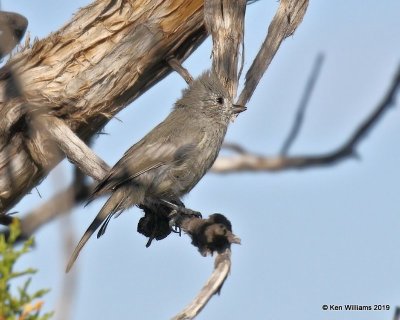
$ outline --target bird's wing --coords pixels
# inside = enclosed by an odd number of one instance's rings
[[[116,163],[109,173],[95,188],[89,200],[89,202],[94,198],[106,192],[109,192],[117,188],[121,185],[134,180],[145,173],[169,163],[176,161],[182,161],[187,154],[186,150],[191,150],[199,142],[188,135],[180,134],[179,129],[176,129],[175,132],[170,132],[155,140],[155,136],[160,137],[154,130],[125,152],[124,156]]]
[[[164,152],[164,154],[159,154],[156,158],[153,153],[157,153],[162,146],[159,144],[155,144],[151,145],[144,145],[140,147],[130,149],[131,152],[126,152],[124,155],[115,165],[110,171],[108,175],[99,183],[94,192],[98,192],[103,190],[110,191],[130,180],[132,180],[145,173],[151,170],[159,167],[168,161],[168,152]]]
[[[106,191],[112,191],[112,194],[84,234],[71,257],[67,267],[67,272],[70,270],[83,247],[95,231],[101,226],[98,236],[99,237],[104,233],[110,218],[116,213],[123,210],[128,206],[126,202],[129,192],[129,205],[140,202],[140,193],[135,192],[131,192],[130,186],[126,185],[127,181],[135,179],[144,173],[161,166],[170,159],[170,154],[172,154],[173,146],[169,143],[157,143],[144,145],[139,142],[126,152],[124,155],[110,171],[110,172],[96,187],[89,201],[89,202],[96,196]]]

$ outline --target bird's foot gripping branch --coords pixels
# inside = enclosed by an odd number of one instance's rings
[[[217,252],[220,253],[234,243],[240,245],[240,239],[233,234],[231,222],[223,214],[217,213],[211,214],[208,218],[202,219],[202,215],[198,212],[184,207],[182,202],[178,205],[172,204],[172,208],[168,206],[158,206],[156,210],[150,208],[145,206],[139,206],[143,210],[145,214],[139,221],[137,231],[149,239],[145,247],[149,247],[154,239],[161,240],[168,236],[173,231],[178,230],[179,235],[183,231],[191,237],[193,245],[198,248],[199,252],[204,256]]]

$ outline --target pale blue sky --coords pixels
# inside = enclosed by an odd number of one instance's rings
[[[245,173],[224,175],[208,174],[185,199],[186,205],[204,213],[222,212],[232,220],[235,233],[242,238],[242,245],[233,247],[233,268],[220,296],[214,298],[197,319],[281,319],[380,320],[392,318],[394,306],[400,302],[400,236],[399,171],[400,155],[400,112],[398,102],[359,147],[360,161],[347,160],[333,167],[274,173]],[[284,42],[248,106],[248,110],[230,127],[226,140],[240,143],[255,152],[272,155],[278,152],[287,134],[313,62],[318,52],[324,52],[326,57],[321,76],[309,105],[304,125],[291,153],[298,154],[326,152],[342,144],[353,130],[374,108],[384,94],[400,61],[400,2],[396,0],[377,1],[367,0],[311,0],[305,19],[295,34]],[[112,221],[105,236],[99,240],[91,239],[80,255],[77,266],[79,282],[72,310],[72,320],[101,319],[167,319],[185,306],[201,287],[212,269],[212,258],[201,258],[186,236],[179,238],[174,235],[145,249],[145,237],[136,233],[136,223],[141,214],[138,209],[132,209]],[[97,154],[110,164],[115,163],[129,147],[166,116],[185,83],[174,73],[118,115],[123,122],[112,120],[106,128],[109,135],[99,137],[94,147]],[[46,299],[46,309],[55,309],[64,275],[65,264],[59,235],[64,222],[56,221],[41,229],[36,238],[37,248],[20,264],[38,267],[40,271],[34,278],[33,287],[52,287]],[[2,9],[23,13],[30,21],[29,30],[33,36],[43,37],[66,22],[74,11],[90,1],[2,0]],[[262,0],[248,7],[246,27],[246,68],[259,47],[278,4],[276,0]],[[69,166],[65,163],[39,187],[43,200],[34,191],[15,207],[17,211],[25,212],[51,196],[53,191],[68,184]],[[89,206],[74,211],[73,218],[77,237],[81,236],[105,200],[98,200]],[[210,41],[206,41],[184,64],[195,76],[210,66]],[[322,304],[390,304],[391,311],[322,311]]]

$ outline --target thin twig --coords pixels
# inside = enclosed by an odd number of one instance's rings
[[[187,84],[189,84],[193,82],[193,78],[187,69],[183,67],[183,66],[179,60],[174,57],[171,57],[167,59],[167,61],[168,63],[174,71],[175,71],[184,79]]]
[[[63,277],[61,288],[61,293],[58,300],[57,313],[56,315],[58,320],[66,320],[71,319],[72,306],[77,288],[77,281],[78,279],[77,268],[67,277]],[[64,264],[68,261],[70,254],[73,250],[75,245],[75,233],[71,217],[69,214],[64,216],[60,225],[61,230],[60,234],[62,243],[62,263]],[[75,168],[74,176],[74,186],[76,190],[82,190],[86,188],[85,177],[81,171]],[[69,200],[70,207],[72,208],[75,202],[75,197],[71,197]]]
[[[292,128],[282,147],[280,154],[282,156],[286,156],[291,146],[294,142],[299,132],[304,120],[304,117],[307,106],[312,93],[319,75],[324,60],[324,56],[321,52],[315,60],[313,68],[308,80],[298,107],[296,115],[293,124]]]
[[[63,275],[61,287],[61,293],[58,298],[57,311],[56,316],[58,320],[68,320],[72,318],[73,304],[76,296],[78,281],[78,277],[77,268],[67,276]],[[75,246],[76,242],[76,238],[73,225],[72,220],[70,215],[64,215],[62,221],[60,221],[60,229],[61,227],[60,235],[62,243],[62,247],[61,249],[63,253],[62,257],[62,261],[63,265],[68,261],[70,254],[73,250]]]

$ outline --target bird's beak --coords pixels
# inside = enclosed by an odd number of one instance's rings
[[[233,112],[236,116],[237,115],[242,112],[248,109],[247,108],[247,107],[241,105],[235,104],[233,104]]]

